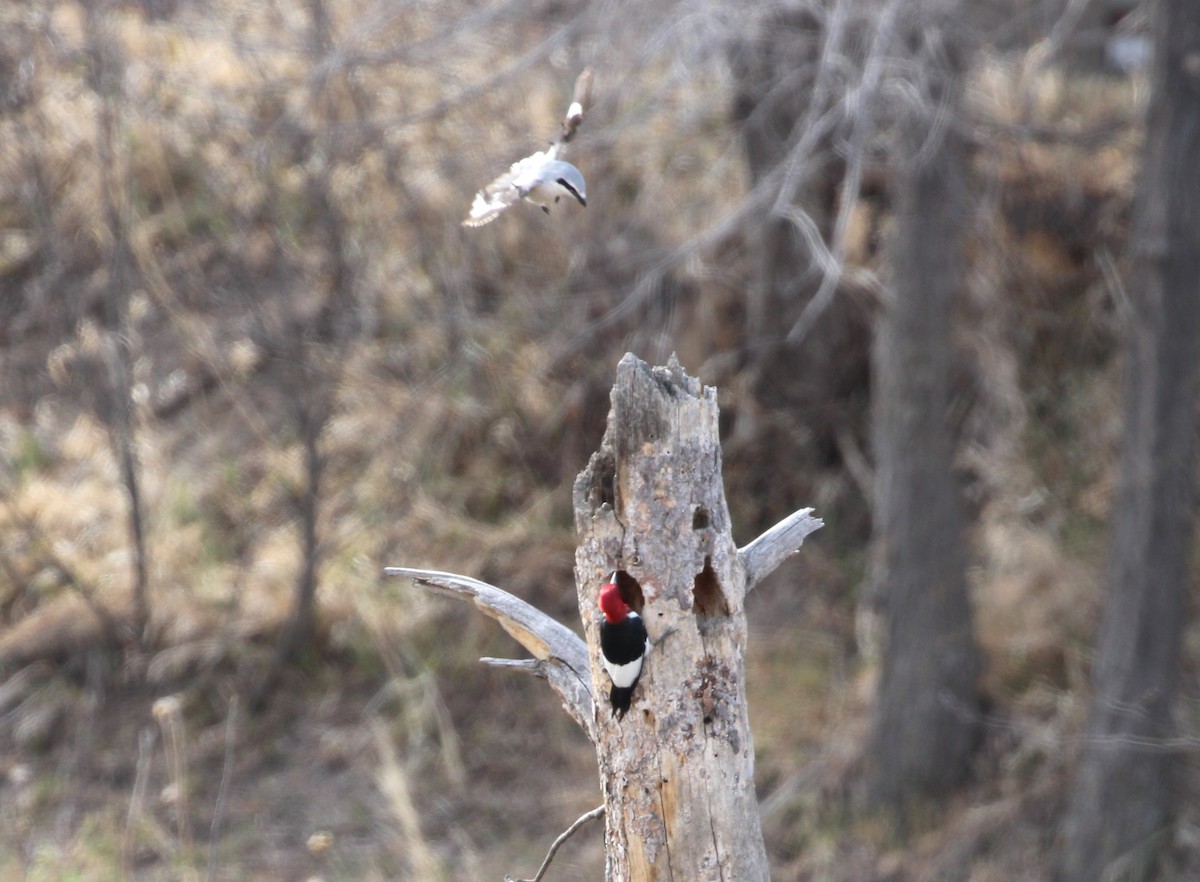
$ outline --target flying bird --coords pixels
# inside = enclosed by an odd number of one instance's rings
[[[630,608],[621,595],[617,582],[617,573],[615,570],[599,594],[599,604],[605,618],[600,625],[600,643],[603,662],[612,682],[609,699],[615,715],[622,719],[630,707],[633,692],[641,673],[645,656],[650,646],[646,627],[640,616]]]
[[[587,203],[585,182],[582,173],[573,164],[557,159],[558,143],[545,151],[541,151],[518,161],[507,171],[476,194],[467,217],[462,222],[463,226],[476,227],[489,223],[510,207],[523,199],[540,207],[549,215],[551,205],[557,203],[565,196],[573,198],[585,207]]]

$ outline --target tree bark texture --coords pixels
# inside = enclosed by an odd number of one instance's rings
[[[966,217],[965,146],[953,125],[932,131],[929,118],[915,112],[905,124],[897,172],[893,286],[879,318],[874,354],[875,564],[873,589],[885,621],[882,665],[870,747],[870,792],[875,803],[896,809],[913,799],[942,792],[959,784],[967,774],[979,727],[976,681],[980,667],[967,585],[962,506],[953,472],[954,442],[948,419],[952,304],[963,283],[960,238]],[[917,54],[939,57],[953,66],[930,85],[933,101],[955,113],[962,87],[950,45],[924,45]],[[931,29],[919,39],[937,42],[938,31]]]
[[[1172,837],[1171,781],[1178,758],[1171,749],[1172,719],[1194,523],[1197,394],[1200,389],[1200,154],[1200,6],[1191,0],[1161,0],[1156,9],[1152,94],[1138,205],[1125,398],[1126,428],[1108,577],[1108,601],[1099,634],[1093,677],[1095,691],[1081,759],[1068,808],[1057,878],[1063,882],[1149,878],[1161,849]]]
[[[604,700],[595,701],[598,761],[606,808],[607,878],[611,882],[663,880],[767,880],[769,875],[754,786],[754,753],[747,714],[744,663],[747,635],[744,605],[747,578],[732,537],[722,480],[715,390],[686,375],[674,358],[667,367],[653,369],[629,354],[619,363],[607,430],[601,447],[575,482],[574,501],[577,534],[576,577],[581,612],[592,661],[594,695],[607,695],[608,681],[599,662],[599,590],[614,569],[626,572],[621,587],[645,621],[654,648],[648,655],[629,715],[618,720]]]
[[[618,365],[607,429],[601,445],[575,483],[573,499],[578,540],[575,573],[586,643],[569,629],[501,589],[462,575],[389,567],[387,574],[412,578],[418,585],[472,601],[534,655],[534,659],[482,661],[545,678],[596,746],[606,811],[606,882],[654,882],[658,880],[753,882],[770,878],[754,786],[754,752],[747,713],[744,663],[747,639],[744,597],[822,524],[808,509],[797,510],[740,550],[734,544],[722,482],[716,390],[687,375],[673,356],[666,367],[652,367],[627,354]],[[599,652],[599,590],[615,569],[626,601],[644,618],[652,642],[628,714],[616,719],[607,699],[610,685]]]

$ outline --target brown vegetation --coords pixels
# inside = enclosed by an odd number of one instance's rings
[[[777,878],[1044,879],[1084,711],[1119,428],[1117,342],[1141,86],[983,53],[968,78],[973,213],[966,225],[970,296],[961,302],[951,400],[959,433],[957,465],[974,514],[970,576],[983,655],[983,740],[967,788],[914,822],[911,845],[856,809],[857,760],[867,737],[876,660],[854,604],[866,567],[871,468],[862,409],[829,403],[820,426],[787,392],[788,366],[755,361],[746,301],[759,231],[747,218],[722,225],[750,187],[731,118],[734,88],[713,57],[727,18],[681,15],[670,34],[693,48],[684,60],[663,51],[665,12],[604,19],[605,4],[378,4],[362,0],[248,4],[234,1],[13,2],[0,6],[0,637],[0,878],[477,879],[534,871],[556,833],[596,803],[593,751],[542,686],[476,665],[478,656],[505,653],[504,639],[467,613],[383,581],[386,563],[451,568],[498,584],[574,626],[570,484],[601,436],[614,365],[626,349],[659,363],[671,353],[720,389],[730,518],[751,539],[781,513],[812,504],[828,526],[749,602],[749,704],[766,841]],[[589,180],[589,207],[545,218],[521,205],[481,232],[457,226],[473,192],[499,168],[553,136],[574,76],[586,64],[597,66],[596,105],[571,154]],[[889,207],[871,190],[850,215],[842,296],[868,314]],[[244,699],[265,681],[298,585],[311,565],[316,616],[308,652],[295,652],[257,714]],[[135,453],[144,538],[146,628],[140,618],[123,437]],[[599,873],[600,837],[585,829],[558,854],[553,872]],[[1172,860],[1194,871],[1198,799],[1190,799]],[[1184,634],[1184,692],[1196,690],[1195,628]],[[113,401],[130,403],[128,425],[112,418]]]

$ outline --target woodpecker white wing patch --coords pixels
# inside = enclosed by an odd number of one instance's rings
[[[601,607],[604,617],[600,624],[600,648],[603,665],[612,682],[609,698],[616,718],[623,718],[630,706],[633,692],[642,671],[644,660],[651,647],[649,636],[640,616],[628,607],[620,597],[615,583],[611,582],[601,593]]]
[[[546,151],[540,151],[514,163],[508,171],[498,177],[475,195],[468,216],[462,222],[463,226],[476,227],[490,223],[505,210],[525,197],[536,178],[537,170],[556,157],[557,151],[555,146]]]
[[[631,687],[639,678],[643,665],[644,657],[640,657],[626,664],[613,664],[604,659],[604,665],[614,685],[623,689]],[[649,641],[647,641],[647,650],[649,647]]]

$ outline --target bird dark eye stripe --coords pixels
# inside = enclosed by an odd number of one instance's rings
[[[579,193],[568,181],[563,178],[559,178],[555,181],[565,189],[566,189],[579,200],[582,202],[582,198]]]

